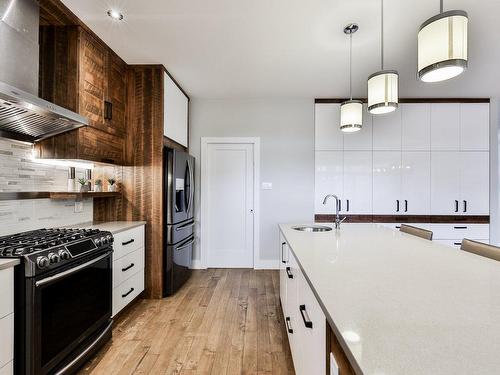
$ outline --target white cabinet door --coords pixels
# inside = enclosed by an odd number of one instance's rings
[[[368,151],[344,151],[344,176],[343,180],[344,182],[342,206],[342,212],[349,214],[372,214],[372,152]]]
[[[489,215],[489,152],[460,152],[460,187],[461,191],[460,198],[460,210],[463,215]]]
[[[323,199],[328,194],[336,194],[341,200],[343,195],[343,151],[316,151],[315,155],[316,159],[315,164],[315,214],[330,214],[335,211],[333,207],[332,200],[327,205],[323,205]]]
[[[286,306],[287,315],[285,318],[286,329],[288,337],[294,365],[296,373],[299,374],[302,363],[303,344],[300,340],[299,336],[299,332],[301,320],[299,313],[298,292],[298,285],[299,275],[301,272],[297,262],[291,251],[289,254],[289,258],[288,271],[289,277],[287,280],[287,308]]]
[[[400,199],[401,185],[401,152],[395,151],[373,151],[373,214],[391,214],[402,213],[402,207]],[[399,200],[399,212],[398,209],[398,202]]]
[[[184,146],[188,147],[188,107],[189,103],[188,99],[171,78],[164,72],[164,135],[167,137]]]
[[[459,215],[460,186],[460,152],[431,152],[431,215]]]
[[[399,106],[402,114],[402,150],[415,151],[421,151],[430,150],[430,103],[404,103]]]
[[[312,291],[303,274],[300,271],[298,282],[299,322],[298,337],[301,347],[302,352],[300,357],[301,363],[300,368],[297,372],[297,375],[325,374],[326,370],[325,356],[326,348],[326,318],[321,308]]]
[[[344,150],[357,151],[367,151],[372,150],[372,134],[373,128],[372,119],[372,115],[368,113],[366,105],[363,105],[363,125],[360,131],[349,133],[344,133]]]
[[[433,103],[431,106],[431,149],[437,151],[458,151],[460,144],[460,104],[456,103]]]
[[[387,151],[394,150],[401,150],[401,111],[397,110],[387,114],[373,115],[373,150]]]
[[[343,134],[340,129],[340,104],[334,103],[320,103],[315,105],[315,150],[343,150]]]
[[[460,106],[460,149],[464,151],[489,151],[489,129],[490,125],[489,114],[489,103],[462,103]]]
[[[430,212],[430,152],[420,151],[404,151],[402,155],[401,184],[401,200],[402,210],[404,214],[419,215],[428,215]]]
[[[279,242],[280,262],[279,266],[280,278],[280,298],[283,314],[286,318],[287,312],[286,308],[287,304],[287,277],[286,268],[288,265],[288,247],[286,242],[281,232],[279,234]]]

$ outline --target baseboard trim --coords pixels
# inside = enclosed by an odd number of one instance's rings
[[[261,269],[279,269],[279,260],[260,260],[259,263],[254,266],[254,269],[260,270]],[[207,269],[207,267],[203,266],[200,259],[193,259],[191,269]]]
[[[207,268],[203,266],[201,262],[201,260],[197,259],[193,259],[191,269],[205,269]]]

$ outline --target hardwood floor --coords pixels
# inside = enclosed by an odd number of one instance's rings
[[[240,269],[196,270],[188,283],[174,296],[163,300],[140,300],[115,321],[112,341],[81,369],[80,374],[228,374],[294,374],[291,356],[279,303],[279,271]]]

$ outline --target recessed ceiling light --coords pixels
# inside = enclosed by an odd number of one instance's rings
[[[106,14],[114,20],[118,20],[119,21],[123,20],[124,17],[122,13],[116,10],[108,10]]]

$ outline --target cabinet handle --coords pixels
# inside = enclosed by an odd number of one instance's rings
[[[459,208],[459,204],[458,200],[455,200],[455,212],[458,212]]]
[[[122,294],[122,298],[124,298],[128,296],[128,295],[134,291],[134,290],[133,286],[129,291],[124,294]]]
[[[129,241],[122,242],[122,246],[125,246],[130,244],[134,242],[135,241],[134,239],[130,239]]]
[[[342,202],[339,198],[339,211],[342,211]]]
[[[465,226],[454,226],[454,229],[466,229],[469,227]]]
[[[306,311],[306,306],[304,305],[300,305],[299,307],[304,324],[306,328],[313,328],[313,324],[312,321],[310,321],[309,317]],[[306,320],[306,316],[307,314],[307,318]]]
[[[461,243],[459,242],[454,242],[454,245],[461,245]]]
[[[409,211],[408,210],[408,201],[407,200],[403,201],[405,202],[405,212]]]
[[[108,101],[104,101],[104,119],[107,120],[112,120],[112,103]]]
[[[293,279],[293,273],[292,275],[290,267],[286,267],[286,272],[289,279]]]
[[[397,225],[395,227],[396,229],[400,229],[402,227]]]
[[[399,212],[400,208],[400,204],[399,200],[396,200],[396,212]]]
[[[464,209],[463,207],[463,212],[467,212],[467,201],[465,200],[463,200],[463,205]]]
[[[124,272],[134,267],[134,265],[136,264],[132,263],[130,265],[124,268],[122,268],[122,272]]]
[[[287,242],[282,242],[281,247],[281,260],[284,265],[287,262],[284,259],[284,246],[286,243]]]
[[[347,199],[347,212],[349,212],[349,199]]]
[[[286,324],[288,333],[294,334],[293,333],[293,329],[291,328],[290,317],[286,317]]]

